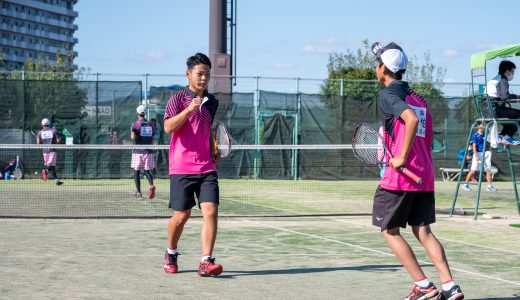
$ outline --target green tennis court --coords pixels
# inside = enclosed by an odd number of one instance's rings
[[[215,251],[216,260],[224,266],[224,274],[215,278],[199,278],[196,273],[200,251],[199,237],[201,218],[192,218],[187,224],[179,248],[182,254],[179,258],[180,273],[172,275],[162,271],[167,219],[140,220],[0,219],[3,245],[0,249],[1,299],[73,299],[77,298],[108,299],[120,298],[135,299],[197,299],[214,297],[221,299],[398,299],[406,294],[410,285],[408,275],[395,259],[378,233],[377,229],[371,226],[369,216],[337,216],[332,217],[266,218],[222,218]],[[518,229],[508,226],[508,222],[519,222],[518,218],[482,220],[474,220],[470,217],[440,215],[434,229],[445,246],[455,279],[460,283],[468,299],[518,299],[520,295],[520,242]],[[418,258],[433,281],[438,282],[434,268],[418,244],[413,242]],[[405,236],[412,241],[412,236],[407,229]]]
[[[168,209],[169,182],[165,179],[157,180],[157,197],[153,201],[133,199],[133,183],[130,179],[110,180],[68,180],[60,187],[34,179],[0,182],[0,187],[9,197],[1,197],[2,213],[0,238],[3,242],[0,252],[1,298],[10,299],[44,298],[159,299],[167,298],[194,299],[212,297],[231,299],[398,299],[406,294],[410,286],[408,275],[391,253],[375,227],[370,224],[371,199],[377,180],[324,181],[312,180],[276,180],[220,179],[222,216],[214,255],[224,267],[224,273],[216,278],[200,278],[195,274],[201,252],[199,242],[201,219],[197,213],[187,224],[180,245],[180,274],[165,274],[162,268],[168,218],[172,212]],[[497,182],[497,193],[483,193],[479,213],[493,218],[472,220],[473,192],[461,193],[456,212],[468,214],[451,217],[444,213],[450,205],[455,184],[451,182],[436,182],[438,221],[433,228],[445,247],[455,279],[462,287],[467,299],[518,299],[520,295],[520,239],[518,229],[508,225],[520,223],[515,207],[510,182]],[[439,279],[427,256],[415,240],[412,244],[429,277],[437,283]],[[405,236],[412,242],[413,237],[407,229]]]

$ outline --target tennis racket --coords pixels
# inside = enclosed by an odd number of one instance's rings
[[[223,158],[229,156],[231,152],[231,146],[232,144],[231,137],[224,123],[221,122],[214,128],[213,133],[214,138],[213,145],[213,151],[214,157]]]
[[[16,163],[15,170],[13,172],[14,177],[17,179],[22,179],[22,171],[20,165],[19,156],[17,155],[16,159]]]
[[[360,160],[371,165],[378,165],[387,164],[386,155],[391,158],[393,158],[393,156],[387,147],[382,136],[372,125],[366,123],[362,123],[357,126],[352,139],[352,146],[354,155]],[[423,180],[413,172],[404,167],[400,167],[399,170],[411,179],[418,184],[422,184]]]

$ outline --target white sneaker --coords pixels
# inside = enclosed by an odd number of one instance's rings
[[[498,190],[492,185],[488,185],[486,190],[492,192],[494,192]]]
[[[471,189],[468,184],[463,184],[462,187],[462,189],[466,191],[470,191]]]

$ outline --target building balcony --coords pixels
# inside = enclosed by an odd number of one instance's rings
[[[11,2],[11,3],[33,8],[40,10],[48,11],[54,13],[65,15],[73,17],[77,17],[78,15],[77,11],[70,10],[63,6],[52,5],[36,1],[30,0],[19,0],[13,1],[7,0],[7,2]]]
[[[0,15],[1,15],[22,20],[26,20],[31,21],[37,23],[46,24],[58,27],[65,28],[72,30],[77,30],[78,26],[70,22],[67,22],[46,17],[43,17],[39,15],[29,15],[25,13],[21,13],[3,8],[0,11]]]
[[[49,39],[49,40],[53,40],[62,42],[71,43],[75,44],[78,43],[78,39],[73,37],[73,36],[62,34],[53,33],[46,30],[38,30],[28,29],[25,27],[16,27],[5,24],[0,24],[0,30],[3,30],[22,34],[26,36],[31,36]]]
[[[20,63],[25,63],[27,59],[27,57],[25,56],[16,55],[12,54],[7,54],[9,55],[4,55],[4,59],[7,61],[19,62]]]

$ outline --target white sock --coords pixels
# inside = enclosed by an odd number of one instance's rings
[[[428,279],[429,278],[424,278],[424,279],[414,282],[415,284],[416,285],[420,287],[425,288],[429,286],[430,282]]]
[[[447,291],[451,289],[455,284],[455,283],[452,279],[452,281],[445,283],[442,284],[442,287],[443,291]]]
[[[172,254],[173,255],[178,253],[177,250],[178,249],[170,249],[168,246],[167,250],[168,254]]]
[[[212,257],[210,256],[202,256],[201,261],[202,262]]]

